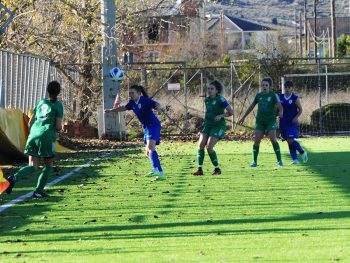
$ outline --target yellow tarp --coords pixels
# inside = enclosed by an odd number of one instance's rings
[[[28,123],[29,119],[21,110],[17,109],[6,109],[0,108],[0,155],[7,159],[12,158],[16,158],[16,159],[24,157],[23,153],[28,135]],[[72,150],[62,146],[57,143],[56,148],[57,152],[68,152]]]

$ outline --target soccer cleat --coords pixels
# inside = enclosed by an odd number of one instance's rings
[[[221,175],[221,169],[219,168],[215,168],[212,174],[213,175]]]
[[[306,163],[308,160],[308,156],[306,151],[304,151],[304,154],[303,152],[302,157],[303,163]]]
[[[195,176],[200,176],[204,175],[203,170],[200,168],[198,168],[197,171],[196,171],[192,174]]]
[[[291,165],[295,165],[300,163],[299,160],[296,159],[292,161],[291,164]]]
[[[282,161],[278,161],[277,163],[277,167],[283,167],[283,165]]]
[[[163,174],[164,175],[160,175],[156,176],[153,180],[152,178],[152,182],[165,180],[166,178],[167,177]]]
[[[250,165],[250,167],[257,167],[257,163],[253,161]]]
[[[144,176],[148,177],[152,177],[159,176],[160,175],[160,171],[159,173],[158,169],[153,169],[153,170],[149,172],[149,173]]]
[[[9,183],[9,185],[7,189],[6,188],[6,193],[9,194],[11,194],[13,188],[15,184],[15,176],[12,175],[7,178],[7,179]]]
[[[49,195],[43,192],[42,193],[38,193],[34,191],[32,197],[34,199],[46,198],[50,196]]]

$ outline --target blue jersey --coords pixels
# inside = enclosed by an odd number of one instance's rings
[[[292,95],[291,96],[286,98],[284,94],[281,94],[279,95],[280,101],[283,107],[283,117],[280,121],[280,127],[285,127],[290,126],[292,125],[292,121],[294,118],[298,113],[298,108],[296,104],[296,101],[298,98],[299,97],[292,93]]]
[[[139,120],[144,128],[149,127],[159,127],[161,126],[160,122],[154,113],[152,109],[156,108],[156,102],[148,98],[143,96],[139,96],[139,98],[137,102],[130,100],[124,107],[128,110],[133,110]]]

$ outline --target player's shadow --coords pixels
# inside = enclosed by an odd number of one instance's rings
[[[309,160],[305,166],[317,175],[327,180],[335,186],[348,194],[350,193],[350,152],[309,152]]]

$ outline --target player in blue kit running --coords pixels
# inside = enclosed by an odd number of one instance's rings
[[[302,108],[299,97],[295,95],[292,91],[293,85],[292,81],[289,80],[284,83],[285,90],[284,94],[279,94],[280,101],[283,107],[283,112],[284,112],[283,116],[280,120],[280,131],[282,139],[287,141],[289,147],[290,155],[292,159],[292,164],[297,164],[299,163],[297,155],[297,150],[301,154],[303,162],[307,162],[308,158],[306,151],[304,151],[300,144],[295,139],[299,137],[298,126],[298,119],[302,112]]]
[[[160,136],[161,126],[160,122],[154,113],[153,109],[160,111],[160,104],[157,102],[150,99],[145,91],[144,87],[138,85],[134,85],[129,88],[129,93],[130,99],[128,103],[124,106],[120,106],[115,108],[109,109],[105,109],[105,112],[120,112],[128,110],[132,110],[135,114],[141,123],[144,129],[144,141],[146,149],[146,154],[150,159],[153,169],[145,176],[155,176],[154,180],[164,180],[165,176],[160,163],[157,151],[156,150],[156,145],[159,145],[160,141]]]

